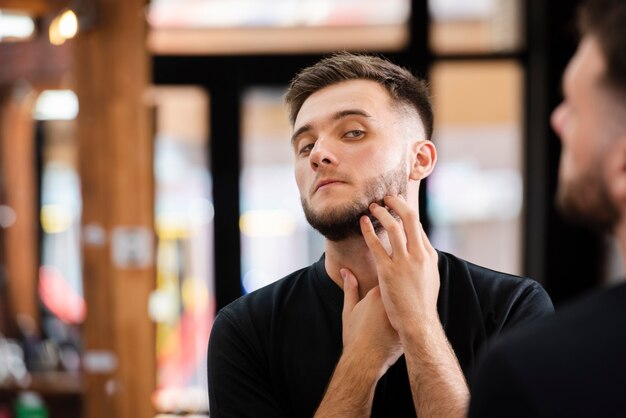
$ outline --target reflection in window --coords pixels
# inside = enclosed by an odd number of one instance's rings
[[[304,217],[294,176],[293,153],[289,141],[291,131],[283,101],[284,89],[252,88],[243,95],[243,120],[242,133],[243,137],[242,170],[240,182],[241,198],[241,213],[240,222],[242,253],[241,257],[243,286],[246,292],[253,291],[317,260],[323,252],[323,241],[320,235],[309,226]]]
[[[428,184],[428,211],[433,223],[432,241],[438,248],[452,252],[473,262],[511,273],[521,273],[521,215],[523,194],[521,125],[522,85],[522,70],[515,61],[495,62],[457,62],[436,64],[432,69],[431,75],[436,121],[434,138],[439,154],[439,160]]]
[[[429,8],[432,21],[430,29],[430,35],[431,49],[437,54],[454,53],[473,53],[510,52],[518,50],[522,44],[522,4],[520,0],[429,0]]]
[[[163,413],[208,412],[206,372],[206,348],[214,314],[213,239],[213,211],[211,178],[208,162],[208,97],[203,90],[193,87],[176,88],[159,87],[153,89],[152,95],[156,109],[156,131],[154,168],[156,188],[155,216],[158,241],[157,252],[157,288],[150,300],[150,312],[157,325],[157,391],[154,398],[156,409]]]

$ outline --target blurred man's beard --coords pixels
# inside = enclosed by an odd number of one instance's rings
[[[340,207],[336,207],[320,212],[314,211],[309,205],[307,199],[301,198],[302,204],[307,221],[328,240],[337,242],[354,237],[361,236],[360,219],[363,215],[369,216],[377,233],[382,229],[382,225],[370,214],[369,205],[374,202],[384,207],[383,197],[388,196],[395,196],[399,195],[406,196],[408,181],[406,172],[401,169],[387,172],[378,177],[368,179],[364,184],[363,193],[354,200]]]
[[[614,229],[619,219],[619,212],[615,204],[611,201],[606,183],[602,179],[599,169],[590,169],[580,176],[567,182],[563,181],[559,181],[556,200],[557,209],[567,218],[571,220],[591,227],[596,230],[611,233]]]

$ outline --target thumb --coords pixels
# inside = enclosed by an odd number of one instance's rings
[[[343,316],[344,322],[347,315],[349,315],[359,301],[358,287],[358,283],[356,278],[350,270],[344,268],[339,270],[343,280],[344,301],[342,317]]]

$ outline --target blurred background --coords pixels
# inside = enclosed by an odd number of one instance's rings
[[[438,166],[422,188],[421,217],[435,247],[492,269],[528,276],[542,283],[557,305],[591,288],[611,283],[622,274],[612,241],[564,222],[553,209],[560,145],[549,125],[550,112],[561,99],[560,76],[577,43],[575,16],[577,0],[55,0],[0,0],[0,417],[121,417],[208,416],[205,351],[215,312],[238,297],[270,283],[319,259],[324,241],[304,220],[293,174],[290,130],[282,98],[292,75],[330,53],[343,50],[381,54],[429,80],[435,112],[435,142],[439,152]]]

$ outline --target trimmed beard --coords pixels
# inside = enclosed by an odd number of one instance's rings
[[[406,198],[408,182],[407,175],[403,169],[395,169],[387,172],[378,177],[369,178],[365,182],[363,195],[342,206],[329,209],[324,212],[315,212],[309,205],[307,200],[302,196],[301,200],[305,216],[310,225],[330,241],[338,242],[350,238],[362,236],[360,225],[360,218],[365,215],[369,217],[377,234],[383,229],[382,224],[369,212],[369,205],[374,202],[384,207],[385,205],[383,200],[385,196],[396,196],[400,195]],[[397,219],[397,214],[390,212]]]
[[[599,170],[591,170],[584,171],[582,175],[567,182],[560,180],[558,186],[556,200],[556,204],[557,208],[563,216],[570,220],[590,227],[604,233],[611,233],[617,224],[620,216],[618,209],[611,199],[606,182],[603,181]]]

